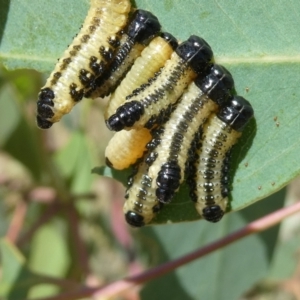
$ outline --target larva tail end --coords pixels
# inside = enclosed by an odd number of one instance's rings
[[[181,172],[180,168],[177,162],[171,161],[171,162],[163,164],[160,171],[159,170],[158,175],[156,181],[158,188],[157,190],[156,188],[156,195],[159,201],[163,203],[169,203],[172,199],[176,190],[179,188],[181,181],[181,176],[180,172]]]
[[[132,127],[141,117],[144,113],[144,108],[142,104],[140,102],[136,101],[131,101],[124,104],[116,110],[116,113],[111,116],[106,122],[107,127],[111,130],[115,131],[119,131],[125,128],[126,127]]]
[[[220,207],[219,205],[211,205],[213,206],[208,206],[203,209],[202,214],[205,219],[210,222],[215,223],[221,220],[224,214],[224,212]]]
[[[36,120],[37,126],[42,129],[49,129],[53,124],[53,123],[49,121],[44,119],[38,115],[37,114]]]
[[[141,227],[145,225],[144,221],[144,217],[132,211],[128,211],[125,215],[126,222],[130,225],[134,227]]]

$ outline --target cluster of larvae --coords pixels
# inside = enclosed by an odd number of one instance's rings
[[[195,35],[180,43],[170,33],[162,32],[158,19],[148,11],[131,9],[129,0],[92,0],[90,10],[81,30],[59,61],[40,93],[37,105],[37,123],[40,128],[46,129],[56,122],[84,97],[95,98],[111,95],[105,114],[106,126],[116,132],[106,148],[106,165],[119,170],[132,166],[133,172],[129,179],[125,197],[124,212],[126,220],[131,226],[138,227],[148,224],[164,205],[171,202],[184,180],[190,186],[190,198],[195,202],[195,207],[201,217],[211,222],[219,222],[228,207],[230,155],[231,149],[235,145],[243,130],[253,116],[253,110],[249,102],[243,98],[233,94],[234,86],[233,78],[227,69],[213,62],[213,52],[206,41]]]

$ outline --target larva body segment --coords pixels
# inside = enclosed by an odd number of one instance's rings
[[[124,169],[135,163],[143,154],[146,150],[146,144],[150,141],[152,137],[149,130],[144,128],[138,130],[134,129],[128,131],[124,130],[117,132],[109,142],[105,150],[106,164],[111,167],[115,169],[120,170]]]
[[[81,100],[86,90],[90,88],[94,83],[95,78],[99,76],[105,71],[106,67],[111,61],[119,40],[122,29],[125,27],[131,7],[130,0],[92,0],[88,14],[80,31],[71,44],[59,60],[39,95],[37,105],[37,124],[40,128],[45,129],[51,127],[54,122],[58,122],[64,114],[67,114],[77,102]]]
[[[136,92],[129,96],[127,102],[120,106],[117,110],[107,121],[107,125],[110,130],[119,131],[123,129],[132,127],[137,128],[145,127],[150,129],[155,125],[159,125],[164,117],[165,112],[170,106],[174,105],[190,82],[196,78],[197,74],[205,74],[212,58],[213,54],[211,49],[207,42],[196,36],[191,36],[187,41],[180,44],[165,65],[158,77],[150,84],[141,89],[136,90]]]
[[[128,27],[123,35],[118,49],[108,71],[104,73],[95,80],[95,91],[91,90],[86,95],[92,98],[101,97],[105,97],[115,90],[118,85],[124,77],[133,64],[136,58],[140,56],[142,51],[148,44],[158,33],[160,30],[161,26],[156,16],[149,12],[144,10],[136,10],[132,17]]]
[[[169,121],[163,127],[163,131],[159,136],[160,142],[151,152],[149,156],[146,160],[150,165],[148,173],[150,177],[156,179],[151,183],[154,189],[157,197],[160,202],[167,203],[171,201],[175,193],[178,189],[184,178],[184,173],[189,151],[193,138],[199,129],[212,112],[216,112],[220,105],[224,105],[229,97],[234,86],[234,82],[232,76],[224,67],[217,65],[213,65],[208,75],[204,79],[200,75],[195,82],[190,84],[188,89],[183,95],[179,104],[172,114]]]
[[[115,91],[112,95],[108,104],[105,114],[106,121],[110,116],[116,112],[117,108],[125,102],[127,96],[131,94],[132,91],[145,84],[147,84],[149,79],[154,77],[160,70],[165,64],[168,59],[170,59],[171,55],[177,46],[177,41],[171,34],[167,33],[162,33],[161,35],[153,39],[147,47],[142,51],[141,56],[136,59],[132,67]]]
[[[200,75],[196,82],[190,84],[187,90],[183,95],[178,105],[171,115],[170,118],[164,125],[153,130],[153,138],[147,146],[149,153],[145,157],[138,167],[138,172],[133,178],[128,189],[126,197],[127,199],[124,208],[126,219],[129,224],[137,227],[142,226],[150,222],[160,207],[159,203],[169,202],[183,181],[185,166],[188,156],[188,152],[193,139],[199,128],[212,111],[216,111],[220,105],[226,102],[234,85],[231,75],[225,68],[214,64],[210,69],[210,73],[204,78]]]
[[[241,97],[235,96],[230,103],[221,109],[217,115],[214,114],[203,127],[202,140],[202,146],[195,154],[194,164],[194,174],[191,169],[187,181],[191,188],[191,198],[196,202],[195,206],[198,212],[202,217],[211,222],[216,222],[220,220],[226,211],[228,200],[229,188],[228,183],[229,161],[229,152],[240,136],[242,131],[245,126],[253,116],[253,109],[248,101]]]
[[[159,211],[162,205],[157,199],[155,195],[154,191],[151,187],[152,178],[147,175],[147,165],[143,161],[138,167],[137,165],[138,170],[136,174],[132,177],[132,186],[128,190],[125,197],[127,199],[124,204],[123,210],[126,220],[128,224],[134,227],[140,227],[145,225],[149,223],[152,219],[155,213]]]

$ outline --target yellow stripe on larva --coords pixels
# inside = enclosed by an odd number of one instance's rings
[[[208,183],[212,184],[212,194],[214,198],[214,205],[218,205],[224,213],[225,212],[228,204],[228,197],[224,198],[221,191],[222,187],[221,181],[222,177],[222,167],[227,153],[236,142],[241,135],[241,132],[236,131],[222,121],[214,114],[203,127],[202,146],[199,150],[199,158],[197,161],[197,171],[195,176],[197,201],[195,206],[199,214],[203,217],[203,209],[208,206],[207,200],[206,198],[208,194],[204,185]],[[207,174],[206,172],[208,169],[207,165],[209,157],[215,160],[213,168],[210,164],[209,170],[214,173],[208,175],[214,179],[207,179]]]
[[[108,119],[114,112],[115,114],[116,109],[126,101],[126,97],[134,90],[143,84],[146,84],[150,78],[151,78],[164,66],[166,62],[170,57],[173,51],[172,47],[166,40],[161,37],[157,37],[152,40],[148,47],[143,50],[140,57],[136,59],[134,64],[114,93],[111,97],[106,110],[105,115],[105,119]]]
[[[137,130],[133,129],[128,131],[124,130],[117,132],[109,142],[106,148],[105,153],[107,164],[116,169],[121,170],[126,168],[133,164],[140,158],[141,158],[146,148],[147,143],[151,140],[151,135],[149,129],[144,128]]]
[[[130,0],[92,0],[88,14],[80,31],[71,44],[59,60],[43,88],[52,91],[54,95],[52,102],[53,105],[49,105],[54,113],[52,117],[46,117],[38,110],[38,116],[42,119],[53,123],[59,121],[63,115],[68,113],[73,107],[83,96],[86,86],[109,63],[111,54],[114,50],[114,42],[119,38],[120,32],[126,25],[131,7]],[[92,69],[90,65],[92,59],[95,67],[99,66],[99,72]],[[39,102],[42,104],[48,105],[47,101],[40,97]],[[87,84],[83,83],[82,76],[83,70]]]

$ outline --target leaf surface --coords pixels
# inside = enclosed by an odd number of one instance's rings
[[[299,83],[300,45],[299,33],[300,21],[298,13],[300,9],[300,2],[296,0],[274,3],[270,0],[261,2],[241,0],[237,2],[232,0],[213,1],[153,0],[136,0],[137,7],[152,11],[159,19],[164,29],[182,40],[193,34],[199,35],[206,39],[213,49],[216,62],[222,64],[228,68],[234,77],[237,93],[248,99],[254,107],[255,119],[246,129],[241,140],[235,149],[232,173],[234,177],[232,185],[231,210],[239,210],[279,190],[300,173],[299,146],[300,112],[300,87]],[[0,58],[7,68],[34,68],[47,74],[51,71],[56,60],[71,41],[84,19],[88,8],[88,1],[73,1],[72,4],[59,1],[15,0],[6,5],[1,13],[2,17],[0,25]],[[192,220],[198,217],[184,187],[170,205],[158,215],[156,222]]]

